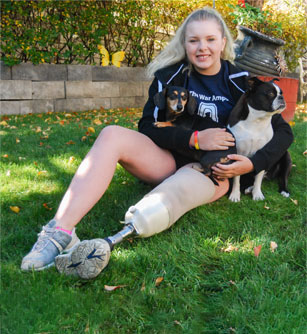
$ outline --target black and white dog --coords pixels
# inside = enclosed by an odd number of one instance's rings
[[[272,81],[268,82],[264,82],[255,77],[248,79],[248,89],[246,93],[242,95],[239,101],[232,111],[228,121],[228,127],[235,136],[238,154],[250,157],[252,156],[272,139],[273,135],[273,129],[271,123],[272,116],[283,111],[286,106],[281,89]],[[279,178],[279,191],[284,197],[289,197],[289,192],[287,188],[288,178],[292,166],[292,162],[288,150],[283,156],[272,168],[268,173]],[[252,193],[253,200],[263,200],[264,196],[261,190],[262,181],[266,171],[263,170],[255,176],[254,185],[246,189],[244,193]],[[234,177],[232,191],[228,199],[234,202],[240,201],[240,176]]]

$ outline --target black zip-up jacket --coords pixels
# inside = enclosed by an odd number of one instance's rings
[[[184,87],[188,71],[183,71],[187,64],[183,61],[159,70],[155,73],[155,77],[149,89],[149,96],[143,110],[143,114],[138,125],[139,132],[143,133],[149,137],[158,145],[163,148],[174,151],[178,148],[189,148],[189,142],[194,129],[184,129],[180,127],[174,127],[156,128],[153,124],[156,120],[165,121],[165,112],[157,110],[153,100],[154,95],[166,85],[174,85]],[[266,144],[263,148],[259,150],[250,158],[254,167],[254,173],[256,174],[263,170],[267,170],[273,166],[281,157],[292,143],[293,139],[293,134],[289,125],[285,122],[280,114],[277,114],[272,117],[272,125],[274,133],[273,137],[270,142]],[[235,104],[246,89],[246,80],[247,72],[243,72],[237,67],[226,61],[229,71],[229,88]]]

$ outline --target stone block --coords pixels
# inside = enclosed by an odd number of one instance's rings
[[[66,84],[66,98],[95,98],[112,97],[116,97],[120,95],[119,90],[119,84],[115,82],[112,83],[108,82],[101,82],[79,81],[67,81]]]
[[[148,82],[143,82],[143,95],[147,97],[148,97],[149,88],[150,88],[152,82],[150,81]]]
[[[119,95],[120,97],[139,96],[143,96],[143,87],[142,82],[120,82],[119,85]]]
[[[64,81],[45,81],[35,82],[36,81],[32,82],[32,91],[33,99],[60,99],[65,98],[65,90]]]
[[[137,108],[138,106],[136,102],[136,98],[134,97],[119,97],[115,98],[111,98],[111,108]]]
[[[4,115],[9,115],[26,114],[33,113],[33,111],[32,100],[20,100],[18,101],[0,101],[0,113]]]
[[[1,80],[0,83],[0,100],[7,100],[32,99],[32,82],[27,80]]]
[[[123,67],[119,68],[112,66],[107,67],[97,66],[93,66],[92,69],[92,80],[95,81],[145,81],[149,80],[146,77],[144,68],[139,68]]]
[[[139,97],[135,97],[135,100],[136,108],[144,108],[144,107],[146,103],[148,98],[145,96],[141,96]]]
[[[54,111],[58,112],[65,111],[84,111],[89,110],[98,109],[101,107],[108,109],[111,107],[111,103],[109,98],[79,98],[77,99],[71,99],[55,100],[54,103]]]
[[[0,114],[3,115],[15,115],[20,114],[20,101],[0,101]]]
[[[54,100],[47,99],[45,100],[33,100],[32,103],[32,107],[33,113],[42,113],[53,112],[54,110]]]
[[[16,65],[12,67],[12,80],[23,80],[46,81],[63,81],[67,80],[67,65],[61,64],[58,65],[54,64],[44,64],[34,65],[30,63],[21,63],[23,64]]]
[[[67,65],[68,73],[68,81],[92,81],[92,67],[94,66],[88,65]]]
[[[4,65],[3,61],[0,61],[0,79],[3,80],[10,80],[12,79],[11,68],[12,67]]]

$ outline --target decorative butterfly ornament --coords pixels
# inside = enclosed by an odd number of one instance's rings
[[[110,57],[109,53],[105,47],[101,45],[99,45],[98,48],[100,53],[102,57],[102,60],[101,65],[104,66],[109,66],[110,64]],[[111,64],[117,67],[119,67],[125,56],[125,52],[123,51],[119,51],[115,53],[112,56]]]

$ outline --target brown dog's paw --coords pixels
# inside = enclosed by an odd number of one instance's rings
[[[167,121],[169,122],[157,122],[153,123],[155,127],[159,127],[160,128],[165,127],[174,126],[171,122]]]

